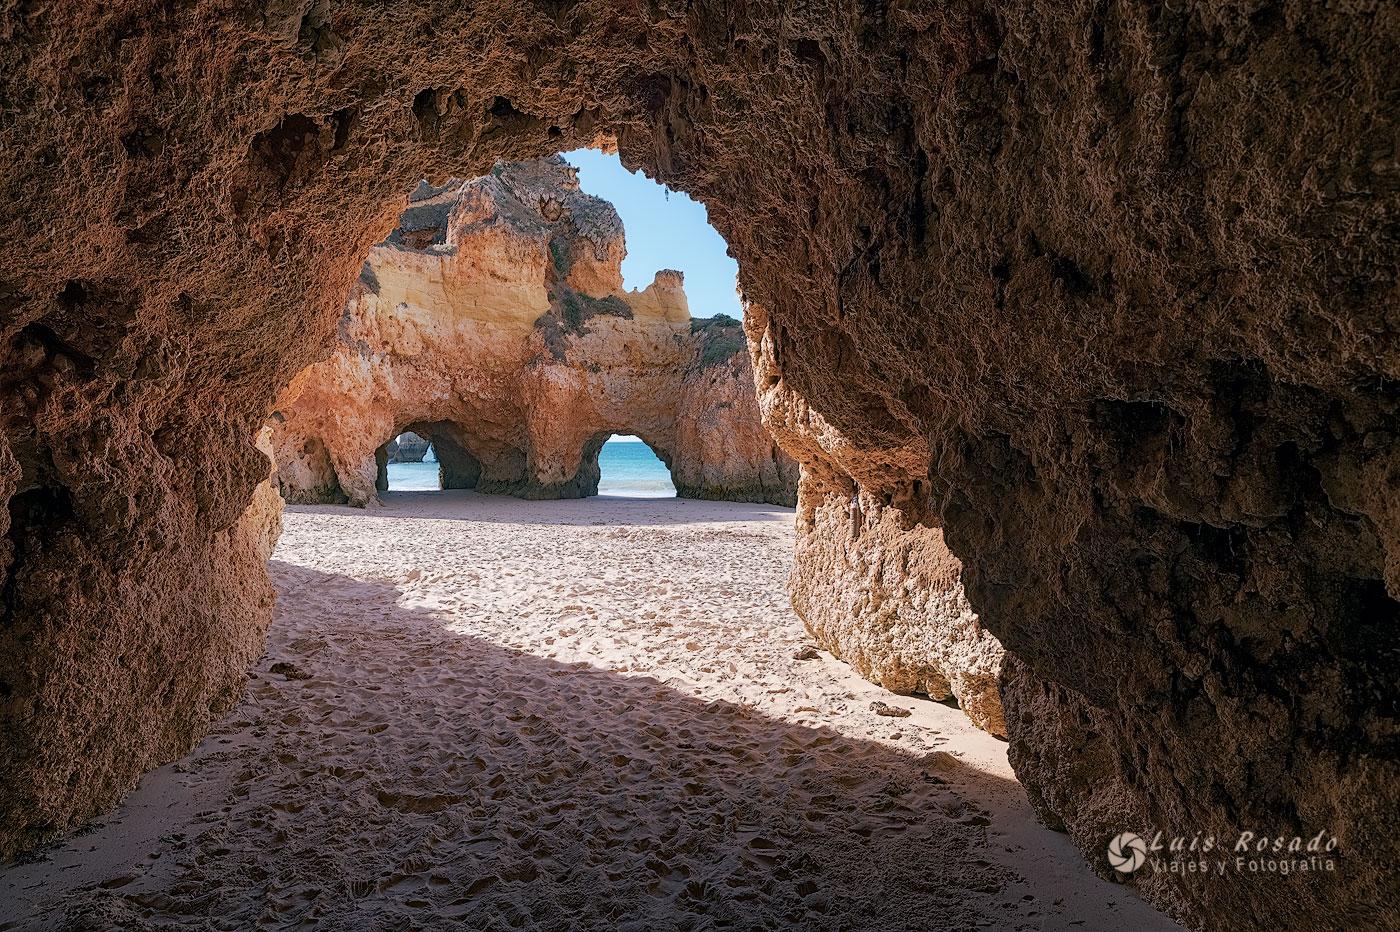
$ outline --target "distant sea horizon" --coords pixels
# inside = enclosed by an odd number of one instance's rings
[[[599,455],[601,475],[598,494],[624,497],[657,498],[675,497],[676,492],[668,469],[647,444],[634,437],[615,436],[605,443]],[[430,449],[423,463],[389,463],[388,468],[389,491],[439,490],[438,464]]]

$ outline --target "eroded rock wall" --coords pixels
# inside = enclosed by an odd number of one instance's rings
[[[941,701],[953,697],[976,725],[1001,737],[1006,734],[999,690],[1003,651],[999,642],[983,628],[963,592],[960,563],[948,550],[936,525],[911,521],[907,510],[868,493],[856,492],[848,501],[837,495],[815,495],[801,508],[796,563],[790,587],[793,607],[822,646],[853,665],[863,676],[898,694],[919,693]]]
[[[423,433],[424,441],[397,447],[400,458],[430,441],[438,445],[444,485],[535,498],[581,497],[598,492],[600,446],[612,432],[641,435],[672,469],[680,496],[788,503],[795,501],[797,468],[762,427],[743,331],[734,319],[691,320],[680,272],[661,270],[646,290],[624,291],[620,267],[625,251],[622,223],[612,206],[580,191],[573,168],[558,158],[498,165],[480,179],[419,186],[389,238],[370,252],[342,319],[333,356],[298,375],[279,400],[272,420],[281,488],[289,501],[368,504],[385,485],[386,444],[409,428]],[[449,435],[455,451],[441,450]]]
[[[763,419],[776,439],[805,464],[799,485],[796,564],[790,583],[792,605],[821,646],[854,666],[863,676],[897,693],[920,693],[941,700],[953,697],[977,726],[1004,737],[1006,729],[1000,694],[1003,647],[978,619],[965,594],[959,561],[947,547],[929,490],[927,445],[911,438],[901,446],[859,449],[784,384],[765,309],[751,306],[749,320]]]
[[[430,446],[430,442],[410,431],[406,431],[388,442],[386,452],[390,462],[405,463],[422,463]]]
[[[0,621],[0,732],[5,735],[0,760],[8,778],[0,781],[3,850],[12,851],[43,841],[64,826],[115,804],[131,786],[131,778],[189,751],[218,717],[235,705],[247,680],[246,668],[261,654],[274,596],[264,571],[281,528],[282,501],[271,479],[270,441],[264,430],[256,442],[263,474],[242,511],[205,541],[186,541],[198,500],[191,495],[188,510],[166,512],[145,538],[132,538],[118,500],[107,499],[103,513],[85,512],[81,499],[37,487],[24,488],[9,500],[10,609]],[[190,561],[219,569],[214,575],[196,575]],[[107,533],[93,537],[92,527],[105,527]]]
[[[565,5],[358,4],[225,8],[127,3],[14,5],[0,15],[5,267],[0,295],[0,418],[21,478],[0,485],[8,512],[0,775],[4,850],[97,810],[153,763],[189,745],[267,617],[263,569],[230,559],[225,537],[262,477],[251,438],[292,376],[331,351],[346,292],[370,248],[394,229],[406,184],[614,138],[624,161],[702,199],[740,264],[751,336],[773,371],[758,380],[781,438],[835,509],[860,492],[921,501],[902,518],[940,528],[980,622],[1006,646],[1002,691],[1014,763],[1044,818],[1064,825],[1100,872],[1106,840],[1122,830],[1335,832],[1346,856],[1338,875],[1129,879],[1192,926],[1392,926],[1396,843],[1400,544],[1396,293],[1400,12],[1392,5],[1234,2],[786,5],[696,3],[625,5],[588,1]],[[92,681],[104,683],[100,710],[65,698]],[[64,791],[80,762],[93,791]]]

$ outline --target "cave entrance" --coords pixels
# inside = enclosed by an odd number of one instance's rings
[[[616,154],[585,149],[525,162],[498,162],[487,175],[415,185],[394,229],[368,252],[350,288],[333,355],[306,368],[281,396],[271,438],[279,485],[287,502],[365,505],[387,492],[465,489],[537,500],[605,495],[730,499],[791,504],[797,474],[762,426],[744,332],[736,264],[702,204],[624,167]],[[599,450],[619,430],[646,435],[643,446],[607,447],[608,475],[599,489]]]
[[[384,463],[382,481],[377,484],[379,491],[420,491],[441,490],[442,483],[437,454],[430,440],[411,431],[406,431],[390,441],[382,447]]]
[[[683,273],[692,318],[702,319],[719,316],[739,320],[744,312],[738,289],[738,265],[722,235],[711,224],[707,207],[683,192],[673,190],[640,172],[626,169],[617,153],[592,149],[578,149],[561,153],[562,158],[577,170],[580,190],[608,202],[617,211],[627,235],[627,247],[620,266],[626,288],[643,289],[650,284],[657,269],[674,269]]]
[[[598,495],[638,498],[674,498],[678,494],[672,479],[669,463],[657,454],[656,450],[638,435],[615,433],[605,437],[598,453],[599,481],[597,491]]]
[[[399,431],[375,451],[376,490],[380,492],[395,491],[428,491],[475,488],[481,476],[481,463],[468,449],[461,428],[447,422],[422,423],[418,421]]]

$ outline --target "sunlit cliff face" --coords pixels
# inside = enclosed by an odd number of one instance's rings
[[[331,357],[299,373],[279,398],[271,422],[281,493],[292,502],[373,502],[387,456],[378,449],[389,439],[415,426],[433,440],[441,455],[446,485],[531,498],[567,498],[597,494],[601,443],[613,432],[639,432],[661,452],[683,497],[793,504],[797,465],[782,453],[761,424],[744,336],[737,320],[691,320],[681,273],[662,269],[646,289],[624,290],[619,265],[626,251],[618,213],[605,201],[580,193],[573,168],[556,158],[498,165],[480,179],[415,190],[395,232],[372,250],[352,291]]]
[[[250,10],[16,7],[2,15],[5,273],[0,288],[0,531],[0,797],[7,853],[109,806],[143,771],[186,750],[236,695],[271,610],[260,536],[243,518],[267,466],[252,440],[292,376],[326,355],[365,254],[391,230],[414,178],[484,173],[499,159],[533,158],[613,135],[623,160],[702,200],[739,261],[764,418],[804,472],[799,513],[810,535],[837,535],[831,516],[856,498],[867,518],[838,530],[861,559],[947,543],[970,609],[1008,652],[998,675],[1013,763],[1043,818],[1066,828],[1100,871],[1104,844],[1126,827],[1333,830],[1352,858],[1341,878],[1132,880],[1151,900],[1197,926],[1225,908],[1239,925],[1344,915],[1374,903],[1363,924],[1386,925],[1383,864],[1395,863],[1397,601],[1400,591],[1395,320],[1397,21],[1392,12],[1223,4],[798,8],[585,2],[473,10],[429,3]],[[863,617],[816,593],[838,624]]]

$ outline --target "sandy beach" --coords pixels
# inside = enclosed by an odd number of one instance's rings
[[[1126,889],[1093,877],[1066,837],[1037,825],[1007,763],[1004,743],[974,728],[950,705],[885,693],[824,652],[815,655],[785,596],[793,539],[792,510],[735,503],[611,498],[534,502],[457,492],[392,492],[380,508],[292,507],[271,566],[280,599],[265,656],[250,673],[244,701],[193,753],[148,775],[121,807],[63,842],[32,852],[0,873],[0,928],[667,929],[748,928],[952,929],[1177,928]],[[873,701],[910,711],[907,717],[877,715]]]

